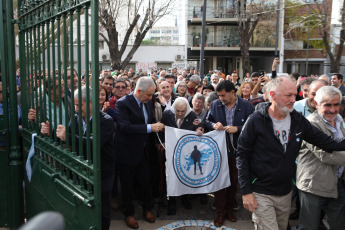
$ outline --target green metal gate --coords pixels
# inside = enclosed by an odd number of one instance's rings
[[[18,113],[16,95],[16,85],[15,50],[14,46],[15,42],[14,38],[13,13],[12,1],[0,1],[0,49],[1,71],[1,82],[2,88],[0,89],[2,110],[0,114],[0,200],[0,226],[13,227],[19,226],[23,221],[23,178],[22,174],[23,170],[23,166],[22,155],[19,146]]]
[[[82,137],[75,138],[75,121],[74,116],[75,110],[74,103],[81,104],[81,96],[74,98],[74,84],[73,75],[76,70],[77,80],[76,87],[80,92],[82,85],[82,75],[85,75],[85,83],[87,88],[94,85],[92,91],[88,89],[87,94],[92,94],[93,107],[98,109],[98,95],[99,55],[98,46],[99,42],[98,21],[98,0],[18,0],[19,53],[21,82],[21,106],[23,117],[22,131],[23,143],[23,161],[20,165],[24,170],[25,212],[28,219],[43,211],[52,210],[59,212],[65,217],[66,229],[101,229],[100,170],[99,110],[92,109],[92,126],[89,120],[83,125],[81,110],[79,108],[79,133],[83,133],[82,126],[86,127],[87,146],[83,146]],[[60,123],[68,128],[70,122],[72,133],[66,132],[66,143],[57,138],[55,131]],[[29,161],[32,171],[31,181],[26,173],[29,168],[26,163],[32,143],[32,137],[34,141],[34,155]],[[49,128],[49,134],[45,135],[40,133],[41,125],[47,121]],[[33,120],[28,121],[29,109],[34,109],[36,113]],[[83,155],[83,148],[88,153]],[[33,138],[34,133],[38,134]],[[87,113],[87,118],[91,114]],[[87,105],[89,100],[87,96]]]

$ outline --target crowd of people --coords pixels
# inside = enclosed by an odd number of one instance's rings
[[[157,70],[153,68],[150,72],[129,70],[101,71],[99,80],[99,101],[101,155],[102,229],[109,229],[111,207],[117,210],[119,197],[127,226],[133,229],[140,228],[134,213],[133,197],[137,197],[142,201],[144,219],[151,223],[155,222],[155,216],[151,210],[153,202],[167,202],[167,215],[176,215],[176,197],[166,198],[166,191],[164,141],[164,126],[195,131],[197,136],[213,130],[225,131],[226,136],[230,186],[214,193],[215,201],[213,205],[216,211],[214,226],[221,227],[226,219],[232,222],[238,221],[234,211],[238,210],[236,195],[238,183],[242,193],[243,206],[252,213],[252,219],[256,229],[287,229],[292,201],[297,200],[297,211],[290,216],[299,216],[299,229],[319,229],[322,219],[326,220],[331,229],[345,229],[345,191],[344,180],[345,150],[344,127],[345,107],[342,99],[345,94],[342,74],[333,74],[330,79],[326,75],[318,76],[304,76],[294,73],[289,76],[276,76],[276,68],[280,63],[277,57],[273,60],[271,78],[262,70],[247,74],[241,79],[236,70],[227,76],[221,69],[211,70],[202,79],[199,72],[193,69],[178,70],[173,68]],[[75,118],[75,124],[83,125],[83,130],[77,125],[74,131],[75,137],[68,135],[70,139],[85,136],[83,140],[87,141],[83,124],[92,119],[92,99],[85,84],[86,77],[79,79],[76,71],[67,70],[68,92],[58,92],[58,88],[65,83],[58,80],[52,81],[44,80],[42,85],[47,95],[47,104],[40,108],[38,102],[28,112],[28,121],[35,121],[37,117],[36,113],[56,107],[71,120]],[[66,132],[72,133],[70,124],[56,118],[52,115],[39,125],[42,134],[50,135],[49,127],[57,127],[54,133],[61,141],[66,141]],[[184,209],[193,209],[189,195],[179,197]],[[207,205],[207,196],[200,193],[200,203]],[[80,90],[77,85],[80,81],[83,85]],[[69,108],[74,105],[75,115]],[[72,93],[74,101],[69,100]],[[59,124],[51,126],[52,121]],[[59,102],[69,106],[60,106]],[[81,110],[82,118],[77,114]]]

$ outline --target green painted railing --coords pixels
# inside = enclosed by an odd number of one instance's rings
[[[19,41],[21,80],[22,87],[21,91],[23,116],[23,141],[24,159],[26,159],[31,145],[31,134],[37,133],[35,140],[35,154],[31,162],[33,168],[32,181],[26,179],[27,214],[29,218],[41,211],[48,209],[52,209],[62,213],[66,220],[68,229],[99,229],[101,225],[100,190],[100,150],[99,109],[92,109],[92,125],[87,118],[85,122],[87,142],[84,147],[82,136],[75,138],[75,102],[79,105],[78,133],[83,133],[83,123],[81,109],[82,99],[80,93],[78,98],[74,98],[74,75],[77,75],[76,89],[81,90],[82,84],[82,75],[85,75],[85,86],[97,86],[87,91],[86,102],[86,118],[90,117],[90,101],[88,96],[92,94],[92,108],[98,108],[99,95],[98,80],[99,73],[98,42],[99,37],[98,24],[98,0],[19,0]],[[66,141],[62,142],[56,136],[55,132],[59,124],[71,127],[71,133],[66,132]],[[40,134],[41,124],[49,121],[49,135]],[[27,121],[29,109],[36,109],[36,119],[32,121]],[[89,80],[90,63],[93,77]],[[77,145],[80,146],[77,152]]]

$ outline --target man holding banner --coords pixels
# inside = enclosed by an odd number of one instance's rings
[[[237,140],[244,124],[249,116],[254,112],[254,107],[248,102],[236,96],[235,91],[236,90],[234,84],[228,80],[224,80],[217,85],[216,90],[219,97],[220,98],[211,103],[209,113],[206,119],[206,127],[210,130],[222,130],[226,131],[226,139],[228,158],[228,164],[230,171],[230,187],[225,188],[215,192],[215,204],[217,213],[217,217],[214,221],[214,225],[218,227],[222,226],[226,217],[232,222],[236,222],[237,220],[232,211],[234,207],[234,203],[237,190],[238,176],[238,172],[236,166],[236,157]]]

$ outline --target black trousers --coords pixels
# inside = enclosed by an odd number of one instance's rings
[[[113,176],[106,178],[102,178],[101,183],[101,196],[102,224],[102,230],[108,230],[110,226],[111,218],[111,192],[113,181]]]
[[[125,217],[134,215],[134,207],[132,202],[132,198],[133,188],[135,184],[139,186],[139,192],[143,207],[143,211],[150,211],[152,207],[152,196],[150,180],[150,175],[149,164],[148,159],[144,157],[139,163],[138,165],[126,165],[119,163],[118,165],[120,174],[121,192],[123,206],[124,210]]]

